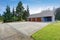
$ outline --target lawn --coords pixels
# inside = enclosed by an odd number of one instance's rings
[[[57,23],[53,23],[48,25],[42,29],[32,35],[32,37],[36,40],[60,40],[60,22],[55,22]]]

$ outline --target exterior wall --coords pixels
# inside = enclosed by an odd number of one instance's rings
[[[42,22],[45,22],[44,17],[41,18]]]
[[[52,22],[55,22],[55,16],[53,14],[52,18]]]

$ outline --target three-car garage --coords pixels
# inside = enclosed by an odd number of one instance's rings
[[[28,21],[37,22],[48,22],[52,21],[52,17],[38,17],[36,18],[29,18]]]
[[[37,18],[29,18],[28,21],[37,22],[41,22],[41,18],[39,17]]]
[[[50,10],[47,10],[43,11],[40,13],[30,15],[27,20],[29,21],[36,22],[50,22],[55,21],[55,19],[54,12]]]

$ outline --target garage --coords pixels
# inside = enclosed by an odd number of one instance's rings
[[[55,21],[55,15],[54,15],[54,12],[50,10],[44,10],[44,11],[42,11],[41,13],[36,13],[36,14],[33,14],[29,16],[28,19],[30,19],[30,20],[27,21],[33,21],[34,22],[35,21],[35,22],[54,22]],[[31,19],[30,18],[31,18]]]
[[[31,18],[27,19],[30,21],[31,21]]]
[[[39,16],[37,19],[37,22],[41,22],[41,18]]]
[[[44,17],[43,20],[45,22],[51,22],[52,21],[52,17]]]
[[[35,21],[35,18],[32,18],[32,21]]]

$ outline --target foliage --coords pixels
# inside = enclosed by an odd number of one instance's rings
[[[55,18],[56,20],[60,20],[60,8],[57,8],[56,11]]]
[[[3,18],[1,14],[0,15],[0,23],[3,19]]]
[[[26,21],[28,16],[30,15],[29,12],[29,7],[27,5],[27,10],[25,10],[24,6],[23,8],[23,3],[20,1],[17,6],[16,8],[16,12],[14,9],[14,7],[11,13],[9,5],[8,7],[7,5],[6,10],[3,15],[3,22],[10,22],[17,21],[21,21],[25,20]]]
[[[29,8],[27,4],[27,17],[29,17],[30,13],[29,12]]]
[[[18,20],[22,20],[20,21],[24,20],[22,18],[24,10],[24,8],[22,3],[21,0],[18,4],[18,6],[16,8],[16,12],[17,14],[16,15],[18,16]]]
[[[6,12],[4,12],[3,17],[3,22],[8,22],[12,21],[11,18],[12,20],[12,15],[10,11],[10,7],[8,6],[7,5]]]
[[[23,14],[23,18],[26,22],[27,18],[27,11],[25,10]]]
[[[30,14],[29,11],[29,7],[27,5],[27,10],[25,10],[23,15],[23,19],[26,21]]]
[[[17,15],[16,17],[16,11],[15,13],[14,9],[13,7],[12,15],[12,19],[13,21],[17,21],[18,19]]]

